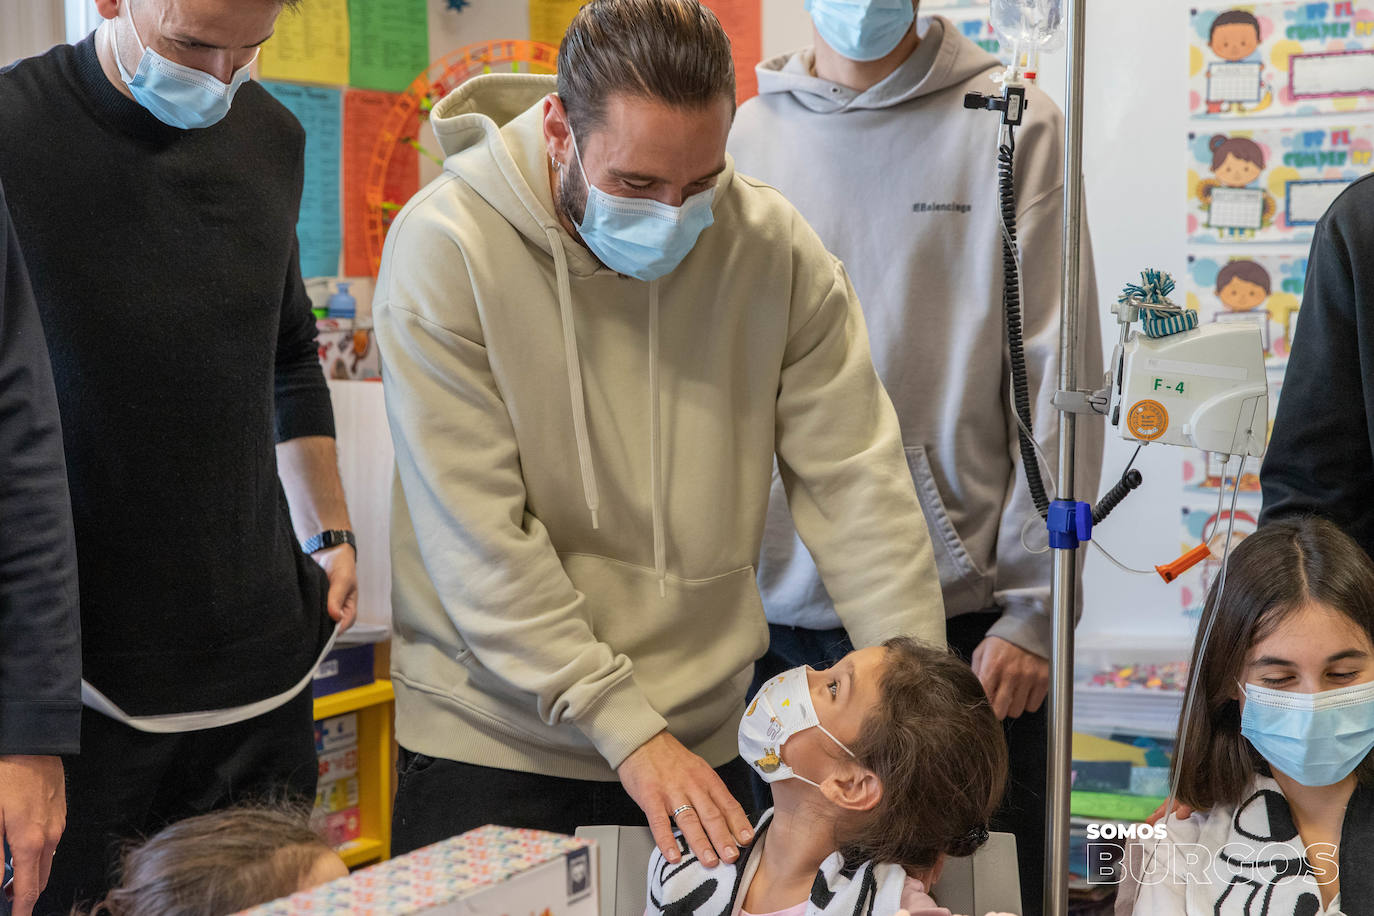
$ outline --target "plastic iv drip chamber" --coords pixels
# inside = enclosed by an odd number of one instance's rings
[[[1063,0],[990,0],[990,18],[992,27],[1002,41],[1022,51],[1035,51],[1052,50],[1062,47],[1064,43],[1063,18]]]
[[[1023,77],[1033,83],[1040,51],[1059,49],[1064,43],[1063,0],[990,0],[990,22],[1003,47],[1010,50],[1010,65],[1001,79],[1014,84]]]

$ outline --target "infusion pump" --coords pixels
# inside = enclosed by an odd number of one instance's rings
[[[1269,415],[1268,397],[1261,331],[1257,324],[1239,323],[1212,323],[1166,337],[1152,338],[1132,329],[1117,348],[1113,364],[1116,371],[1111,418],[1125,439],[1191,447],[1218,454],[1262,456],[1266,445]]]

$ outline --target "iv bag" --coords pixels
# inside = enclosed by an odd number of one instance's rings
[[[990,7],[991,25],[1004,45],[1023,51],[1040,51],[1057,49],[1064,45],[1063,14],[1064,0],[991,0]]]

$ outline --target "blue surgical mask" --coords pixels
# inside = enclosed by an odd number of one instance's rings
[[[1252,684],[1244,684],[1246,698],[1241,725],[1242,733],[1271,766],[1305,786],[1325,786],[1337,783],[1354,771],[1374,747],[1374,681],[1313,694],[1304,694],[1270,689]]]
[[[828,45],[841,55],[854,61],[872,61],[885,57],[899,45],[915,18],[915,9],[911,0],[805,0],[805,8],[810,14],[818,32]]]
[[[136,101],[166,125],[182,129],[197,129],[211,126],[224,118],[239,87],[249,78],[252,61],[237,70],[228,85],[207,73],[169,60],[144,44],[138,33],[130,4],[129,21],[142,52],[135,74],[128,73],[119,54],[117,46],[113,47],[115,60],[121,76]]]
[[[576,160],[588,192],[583,217],[577,228],[583,240],[597,257],[611,270],[645,281],[655,280],[673,271],[692,249],[701,233],[713,223],[712,204],[715,187],[687,198],[679,208],[650,199],[618,197],[604,192],[589,181],[580,158],[576,140],[570,132]]]

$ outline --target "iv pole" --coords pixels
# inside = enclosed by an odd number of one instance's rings
[[[1076,548],[1055,549],[1051,597],[1053,612],[1050,700],[1044,912],[1047,916],[1067,916],[1068,896],[1074,642],[1074,612],[1076,604]],[[1067,64],[1065,88],[1065,110],[1062,301],[1059,348],[1060,362],[1059,391],[1077,391],[1078,315],[1080,296],[1080,243],[1082,215],[1082,102],[1086,0],[1066,0]],[[1058,499],[1072,501],[1075,469],[1075,414],[1061,409],[1059,416]]]

